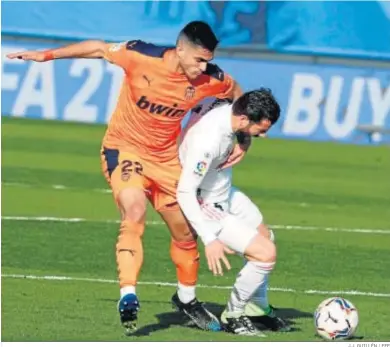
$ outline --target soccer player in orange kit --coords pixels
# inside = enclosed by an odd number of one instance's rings
[[[102,143],[101,160],[104,174],[112,189],[115,200],[122,216],[116,250],[120,289],[118,308],[122,325],[130,332],[135,330],[139,303],[135,289],[138,276],[143,260],[142,236],[144,232],[147,200],[151,202],[170,230],[172,238],[170,252],[171,258],[177,269],[178,289],[171,299],[176,308],[188,316],[199,328],[207,330],[220,330],[219,321],[196,299],[195,292],[199,266],[199,256],[196,239],[181,211],[176,199],[176,190],[181,171],[177,149],[177,138],[181,129],[181,121],[187,112],[205,98],[210,97],[237,99],[242,93],[237,83],[216,65],[209,63],[213,58],[218,41],[210,27],[205,22],[195,21],[186,25],[180,33],[175,47],[162,47],[136,40],[115,44],[109,44],[102,41],[86,41],[47,51],[31,51],[9,54],[7,57],[42,62],[54,59],[75,58],[102,58],[123,68],[125,75],[117,105],[109,124]],[[230,166],[241,160],[249,146],[250,138],[246,137],[237,144],[225,166]],[[211,249],[208,257],[218,258],[222,256],[219,249]]]

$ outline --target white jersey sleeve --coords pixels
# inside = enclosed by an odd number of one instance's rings
[[[202,211],[197,198],[197,191],[207,173],[210,169],[213,163],[213,159],[218,155],[218,150],[204,144],[195,148],[189,149],[184,160],[182,162],[182,171],[177,190],[177,196],[178,202],[184,214],[203,242],[206,245],[217,238],[216,234],[221,230],[221,225],[218,221],[206,219]]]

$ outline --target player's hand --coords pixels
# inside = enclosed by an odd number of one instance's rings
[[[216,239],[207,245],[205,247],[205,252],[208,263],[209,270],[213,272],[214,275],[223,275],[222,264],[221,266],[221,261],[223,262],[227,270],[232,269],[229,262],[224,253],[235,253],[228,248],[220,241]]]
[[[220,167],[220,169],[224,169],[232,166],[236,164],[241,161],[244,157],[249,147],[241,144],[236,144],[233,150],[228,158]]]
[[[44,62],[45,60],[45,56],[44,52],[36,51],[27,51],[23,52],[11,53],[7,55],[7,58],[12,59],[21,59],[27,61]]]
[[[228,247],[224,245],[224,252],[228,254],[232,254],[231,255],[235,254],[235,251],[232,250]]]

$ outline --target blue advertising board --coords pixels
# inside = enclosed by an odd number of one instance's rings
[[[71,40],[99,39],[112,41],[138,39],[166,45],[174,44],[181,29],[189,22],[195,20],[203,20],[211,25],[223,46],[234,45],[245,43],[265,43],[265,4],[259,1],[98,1],[94,2],[86,1],[25,1],[21,2],[13,1],[2,1],[2,33],[6,35],[12,35],[53,38]]]
[[[313,140],[361,143],[367,142],[367,137],[360,137],[355,128],[360,124],[371,124],[390,128],[390,71],[385,69],[357,68],[333,65],[325,65],[232,58],[217,58],[216,63],[235,78],[246,91],[263,86],[271,88],[282,106],[282,118],[271,131],[270,136]],[[1,69],[2,85],[1,95],[2,99],[1,112],[3,116],[10,116],[96,123],[107,123],[116,104],[116,100],[123,76],[122,70],[102,60],[85,59],[69,60],[58,60],[41,63],[24,62],[19,60],[10,60],[3,57]],[[46,49],[44,45],[28,42],[2,41],[2,55],[15,51],[29,49]],[[382,137],[378,136],[375,140],[382,141]]]
[[[267,12],[266,16],[267,26],[267,44],[269,49],[287,53],[304,53],[312,55],[331,55],[390,60],[390,1],[273,1],[267,3]]]
[[[260,44],[278,52],[335,55],[381,59],[390,59],[390,2],[386,1],[175,1],[148,1],[2,1],[2,35],[10,35],[52,38],[70,40],[99,39],[111,41],[137,39],[161,44],[170,45],[174,43],[180,30],[191,20],[202,20],[209,23],[219,38],[223,47]]]

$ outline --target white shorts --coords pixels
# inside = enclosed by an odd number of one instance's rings
[[[231,188],[228,200],[209,204],[207,202],[201,205],[202,210],[206,218],[214,220],[218,220],[222,223],[222,228],[218,235],[218,239],[230,248],[235,251],[243,254],[245,250],[258,232],[257,228],[263,222],[263,216],[257,207],[244,193],[233,187]]]

